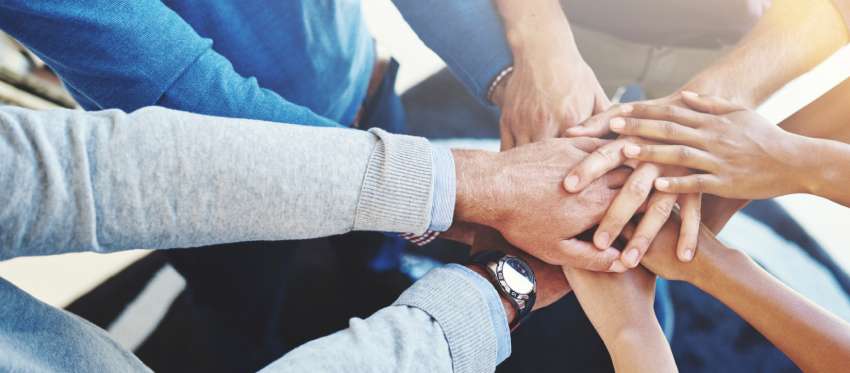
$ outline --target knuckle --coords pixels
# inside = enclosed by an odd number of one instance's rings
[[[670,105],[665,105],[660,108],[660,116],[666,119],[670,119],[675,117],[677,113],[677,111],[675,107]]]
[[[686,146],[680,146],[679,148],[678,146],[677,156],[679,161],[687,161],[693,158],[694,157],[693,150],[690,148]]]
[[[703,175],[696,175],[694,178],[694,183],[696,187],[696,189],[700,190],[704,190],[705,186],[706,188],[707,182],[706,177]]]
[[[610,163],[615,162],[617,158],[616,151],[614,147],[607,147],[607,146],[599,149],[595,152],[600,159],[606,163]]]
[[[664,135],[668,138],[672,138],[676,137],[677,133],[677,128],[673,123],[669,122],[662,122],[661,126],[661,130]]]
[[[647,183],[645,179],[639,178],[627,184],[626,188],[627,192],[634,195],[645,195],[650,192],[651,184]]]
[[[669,216],[676,202],[670,199],[666,198],[657,201],[651,206],[651,210],[656,214],[662,216]]]

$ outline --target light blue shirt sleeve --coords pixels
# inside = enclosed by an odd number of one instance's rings
[[[454,209],[456,202],[456,173],[454,161],[451,151],[448,148],[435,146],[432,153],[433,157],[432,185],[434,186],[430,231],[443,232],[447,230],[451,227],[453,219]]]
[[[442,58],[453,73],[478,100],[483,105],[491,109],[496,108],[487,98],[489,87],[496,76],[506,68],[513,64],[512,52],[507,42],[504,26],[496,8],[491,0],[392,0],[408,23],[426,45]]]
[[[510,355],[510,336],[505,313],[498,294],[491,284],[476,273],[463,266],[451,264],[433,270],[405,291],[393,305],[380,310],[366,319],[352,318],[347,329],[302,345],[265,368],[262,372],[328,372],[361,371],[414,372],[491,372]]]

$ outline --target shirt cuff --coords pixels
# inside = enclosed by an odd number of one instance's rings
[[[431,216],[430,231],[443,232],[449,229],[453,220],[454,209],[456,201],[456,179],[455,166],[452,154],[448,148],[438,147],[434,147],[432,152],[433,162],[433,167],[432,176],[434,188]]]
[[[486,279],[467,268],[456,264],[450,264],[433,270],[406,290],[394,304],[418,308],[430,315],[441,327],[445,336],[452,358],[453,372],[471,372],[494,371],[496,366],[510,356],[511,350],[510,333],[505,312],[497,291]]]

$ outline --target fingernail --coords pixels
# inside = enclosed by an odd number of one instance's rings
[[[624,259],[628,267],[635,268],[638,264],[638,260],[639,252],[637,248],[632,248],[627,251]]]
[[[601,249],[609,248],[610,244],[610,236],[609,234],[605,232],[600,232],[602,233],[597,233],[595,242],[597,247]]]
[[[689,262],[693,259],[694,253],[693,249],[687,249],[683,252],[681,260],[685,262]]]
[[[698,94],[694,92],[685,90],[681,92],[682,95],[689,98],[697,98],[698,96]]]
[[[626,104],[622,105],[621,104],[620,111],[623,113],[631,113],[633,110],[634,109],[632,105]]]
[[[631,144],[624,146],[624,154],[629,157],[634,157],[638,155],[639,155],[641,150],[639,146]]]
[[[623,263],[618,260],[614,261],[608,270],[610,272],[622,273],[628,270],[628,269]]]
[[[669,181],[668,181],[664,179],[658,179],[655,181],[655,185],[657,189],[662,190],[662,191],[667,189],[668,188],[670,184]]]
[[[625,120],[622,118],[617,117],[619,118],[614,118],[610,120],[609,125],[612,130],[621,130],[624,128],[625,124]]]
[[[578,185],[580,180],[578,176],[574,175],[570,175],[568,176],[567,176],[564,182],[566,189],[571,192],[575,190],[576,189]]]

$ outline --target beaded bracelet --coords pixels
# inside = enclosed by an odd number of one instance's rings
[[[509,66],[500,72],[494,79],[490,85],[487,94],[487,98],[492,104],[492,97],[494,92],[496,88],[501,82],[505,78],[513,72],[513,66]]]

